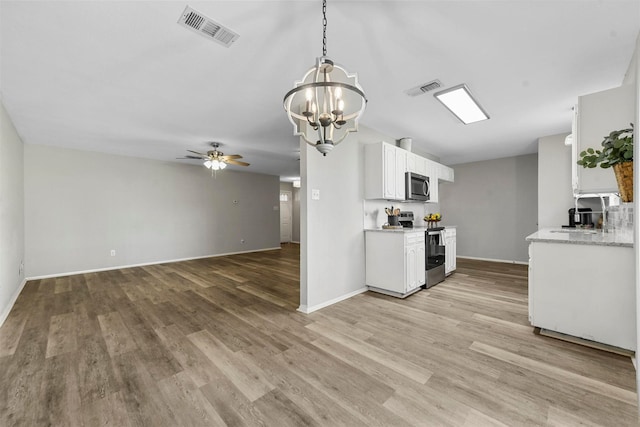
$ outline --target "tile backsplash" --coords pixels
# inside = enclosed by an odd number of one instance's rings
[[[614,206],[610,206],[607,210],[607,228],[610,230],[615,230],[616,232],[629,233],[633,233],[634,211],[634,203],[621,203],[620,205]]]
[[[374,229],[381,228],[383,224],[388,222],[387,214],[385,212],[385,208],[399,208],[403,211],[412,211],[414,214],[414,226],[419,227],[423,227],[427,225],[423,220],[424,216],[428,213],[432,213],[439,212],[439,204],[434,203],[399,202],[380,200],[363,200],[363,229]]]

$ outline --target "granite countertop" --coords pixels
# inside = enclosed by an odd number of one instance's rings
[[[553,228],[546,228],[538,231],[525,238],[528,242],[533,242],[565,243],[570,244],[593,245],[610,246],[633,247],[633,235],[628,232],[618,232],[614,231],[605,233],[599,230],[589,229]]]
[[[375,232],[396,233],[404,233],[419,232],[423,232],[428,229],[425,227],[414,227],[412,228],[391,229],[373,228],[367,228],[363,231],[370,232]]]

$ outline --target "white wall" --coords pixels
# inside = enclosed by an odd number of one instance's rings
[[[564,144],[566,133],[539,138],[538,143],[538,228],[559,227],[563,225],[568,225],[568,209],[572,208],[575,204],[573,196],[571,176],[572,148]]]
[[[444,212],[443,225],[457,225],[457,256],[503,261],[528,262],[526,237],[537,230],[537,203],[538,197],[537,174],[537,154],[526,155],[464,164],[453,165],[455,173],[455,183],[449,183],[439,196],[440,208]]]
[[[24,146],[11,121],[3,105],[0,103],[0,326],[4,322],[23,285],[25,276],[24,272],[20,272],[20,266],[25,256],[24,198],[23,170],[24,166]]]
[[[301,141],[301,298],[300,310],[306,312],[312,311],[366,290],[365,283],[363,217],[364,144],[384,140],[389,141],[394,139],[360,125],[358,133],[352,133],[330,153],[325,158],[314,148]],[[320,189],[320,200],[311,200],[312,189]]]
[[[226,170],[212,177],[210,171],[202,167],[52,147],[26,144],[25,149],[25,212],[27,277],[36,277],[107,268],[279,247],[279,177]],[[116,249],[116,257],[109,256],[112,249]]]

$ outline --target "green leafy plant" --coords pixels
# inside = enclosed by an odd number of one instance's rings
[[[602,150],[594,150],[592,147],[580,153],[580,159],[576,163],[586,168],[595,168],[598,164],[603,168],[608,168],[616,164],[633,160],[633,123],[630,128],[613,131],[602,141]]]

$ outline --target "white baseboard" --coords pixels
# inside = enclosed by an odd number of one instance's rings
[[[506,263],[524,265],[528,265],[528,262],[517,261],[513,260],[508,260],[496,259],[484,258],[478,257],[464,256],[457,255],[456,258],[468,259],[492,262]]]
[[[306,305],[302,305],[296,310],[303,313],[308,314],[318,310],[350,298],[354,296],[367,291],[369,289],[365,286],[357,290],[341,296],[325,302],[309,307]]]
[[[25,280],[33,280],[51,278],[82,274],[115,270],[127,268],[138,267],[161,264],[179,262],[199,259],[219,257],[242,254],[248,253],[259,252],[274,250],[281,250],[281,247],[274,247],[272,248],[268,248],[244,251],[208,255],[176,259],[156,261],[134,264],[116,266],[78,271],[66,272],[37,276],[29,277]]]
[[[3,325],[12,309],[18,297],[22,291],[28,280],[25,278],[16,290],[12,296],[9,302],[0,315],[0,327]]]

